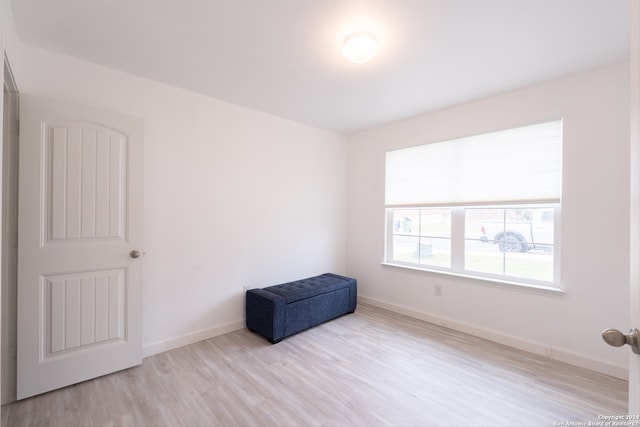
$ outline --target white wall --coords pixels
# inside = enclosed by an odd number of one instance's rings
[[[600,335],[603,329],[610,327],[628,331],[629,235],[629,89],[628,64],[620,64],[558,80],[363,132],[350,137],[348,152],[348,274],[359,279],[359,293],[366,301],[512,345],[622,377],[626,376],[628,349],[616,349],[605,345]],[[567,291],[563,294],[519,288],[476,280],[383,266],[384,228],[384,163],[387,150],[456,138],[550,120],[564,118],[563,197],[561,231],[562,285]],[[442,284],[443,297],[434,296],[434,284]]]
[[[244,326],[244,285],[259,287],[331,271],[341,273],[345,271],[346,175],[346,141],[343,136],[293,122],[26,45],[21,45],[21,91],[110,109],[145,118],[145,229],[143,340],[146,355]]]

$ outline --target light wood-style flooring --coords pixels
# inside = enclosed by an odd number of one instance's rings
[[[11,404],[2,407],[2,426],[14,426],[551,426],[568,421],[597,421],[598,415],[616,415],[627,413],[627,382],[500,345],[361,303],[356,312],[301,333],[274,345],[244,329],[147,358],[141,366]]]

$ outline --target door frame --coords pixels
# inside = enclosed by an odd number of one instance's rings
[[[18,145],[19,91],[8,60],[5,53],[4,60],[3,87],[3,124],[8,126],[8,130],[3,127],[2,150],[2,164],[0,168],[1,179],[2,211],[0,215],[2,227],[1,265],[0,269],[1,285],[0,311],[2,319],[0,323],[0,359],[1,363],[0,404],[12,402],[16,400],[16,333],[17,303],[16,299],[17,287],[17,229],[18,223],[17,208],[18,196],[17,192],[18,174]]]

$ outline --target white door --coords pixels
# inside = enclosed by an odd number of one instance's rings
[[[141,330],[142,278],[142,255],[143,120],[108,111],[30,96],[22,95],[20,99],[18,298],[17,398],[20,399],[140,364],[142,359]]]

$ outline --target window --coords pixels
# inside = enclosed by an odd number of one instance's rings
[[[386,199],[387,221],[386,262],[391,264],[518,283],[557,287],[559,283],[557,254],[561,188],[561,120],[519,128],[388,152],[386,161]]]

